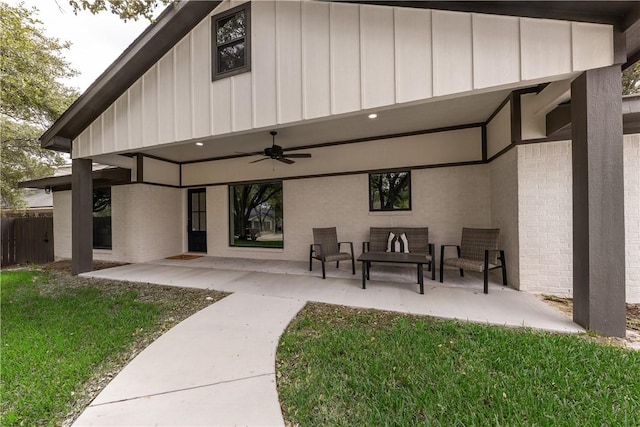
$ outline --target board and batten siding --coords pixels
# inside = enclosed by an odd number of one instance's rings
[[[460,96],[493,87],[522,87],[538,82],[556,80],[586,69],[611,65],[613,61],[613,28],[608,25],[383,6],[306,1],[258,1],[252,3],[251,72],[211,82],[211,17],[205,18],[153,66],[81,134],[73,145],[73,157],[89,157],[102,154],[133,151],[152,146],[289,124],[312,119],[329,119],[333,116],[441,97]],[[244,2],[223,2],[214,14]]]

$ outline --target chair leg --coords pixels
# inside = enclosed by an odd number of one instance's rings
[[[310,245],[309,260],[309,271],[312,271],[312,267],[313,251],[313,245]]]
[[[354,257],[351,258],[352,264],[352,274],[355,275],[355,261]]]
[[[488,269],[485,269],[484,272],[484,285],[483,292],[486,294],[488,294],[488,276],[489,274]]]
[[[507,278],[506,263],[505,255],[503,250],[501,250],[500,253],[501,262],[502,270],[503,286],[508,286]]]
[[[485,250],[483,270],[484,276],[484,288],[483,290],[485,294],[488,294],[488,287],[489,267],[489,261],[488,263],[489,257],[489,251]]]
[[[322,278],[324,279],[326,278],[325,269],[325,262],[326,261],[322,260]]]
[[[444,257],[444,246],[441,246],[440,266],[439,277],[440,284],[441,283],[443,283],[443,277],[444,263],[443,265]]]
[[[336,268],[339,268],[339,261],[337,261],[336,264]]]

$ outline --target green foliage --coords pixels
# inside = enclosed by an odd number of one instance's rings
[[[318,425],[477,426],[537,426],[634,425],[640,417],[640,378],[637,374],[640,363],[640,352],[594,343],[580,336],[553,334],[521,329],[511,329],[368,310],[360,310],[312,303],[302,311],[281,337],[277,354],[278,389],[287,425],[314,426]]]
[[[636,62],[635,64],[627,68],[623,73],[622,81],[623,95],[640,94],[640,62]]]
[[[146,17],[149,21],[153,21],[153,11],[160,5],[168,5],[173,0],[69,0],[69,4],[73,7],[75,13],[83,10],[87,10],[94,14],[105,11],[109,11],[118,16],[125,21],[130,20],[136,20],[142,17]]]
[[[72,406],[74,391],[92,375],[94,368],[114,353],[126,349],[135,339],[140,330],[151,327],[158,315],[158,309],[155,305],[138,301],[136,292],[124,291],[108,295],[95,287],[57,289],[49,284],[45,273],[29,271],[0,272],[1,288],[1,311],[2,357],[0,390],[2,395],[1,425],[59,425]]]
[[[43,34],[40,23],[35,17],[36,10],[29,10],[21,6],[13,7],[0,1],[0,76],[2,80],[0,87],[0,100],[1,184],[1,198],[3,206],[12,209],[23,208],[22,191],[17,188],[17,183],[24,180],[40,178],[52,173],[52,167],[65,162],[60,155],[52,151],[41,149],[38,138],[65,110],[77,96],[77,92],[61,83],[61,79],[70,77],[76,74],[62,56],[62,52],[68,48],[68,43],[62,43],[56,39],[47,37]]]

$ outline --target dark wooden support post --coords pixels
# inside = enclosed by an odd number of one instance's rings
[[[621,82],[621,66],[615,65],[609,67],[586,71],[571,84],[571,94],[573,201],[573,282],[574,304],[573,317],[575,322],[602,335],[624,337],[626,332],[625,319],[625,250],[622,111]]]
[[[93,196],[92,173],[92,163],[91,159],[72,159],[72,274],[75,275],[92,270],[93,256]]]

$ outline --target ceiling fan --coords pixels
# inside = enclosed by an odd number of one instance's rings
[[[291,164],[296,163],[290,158],[310,158],[312,154],[306,153],[298,153],[286,154],[281,146],[275,144],[275,137],[278,133],[275,131],[269,131],[272,136],[272,146],[264,149],[263,153],[265,157],[251,162],[249,163],[255,163],[266,160],[271,159],[279,161],[287,164]]]

